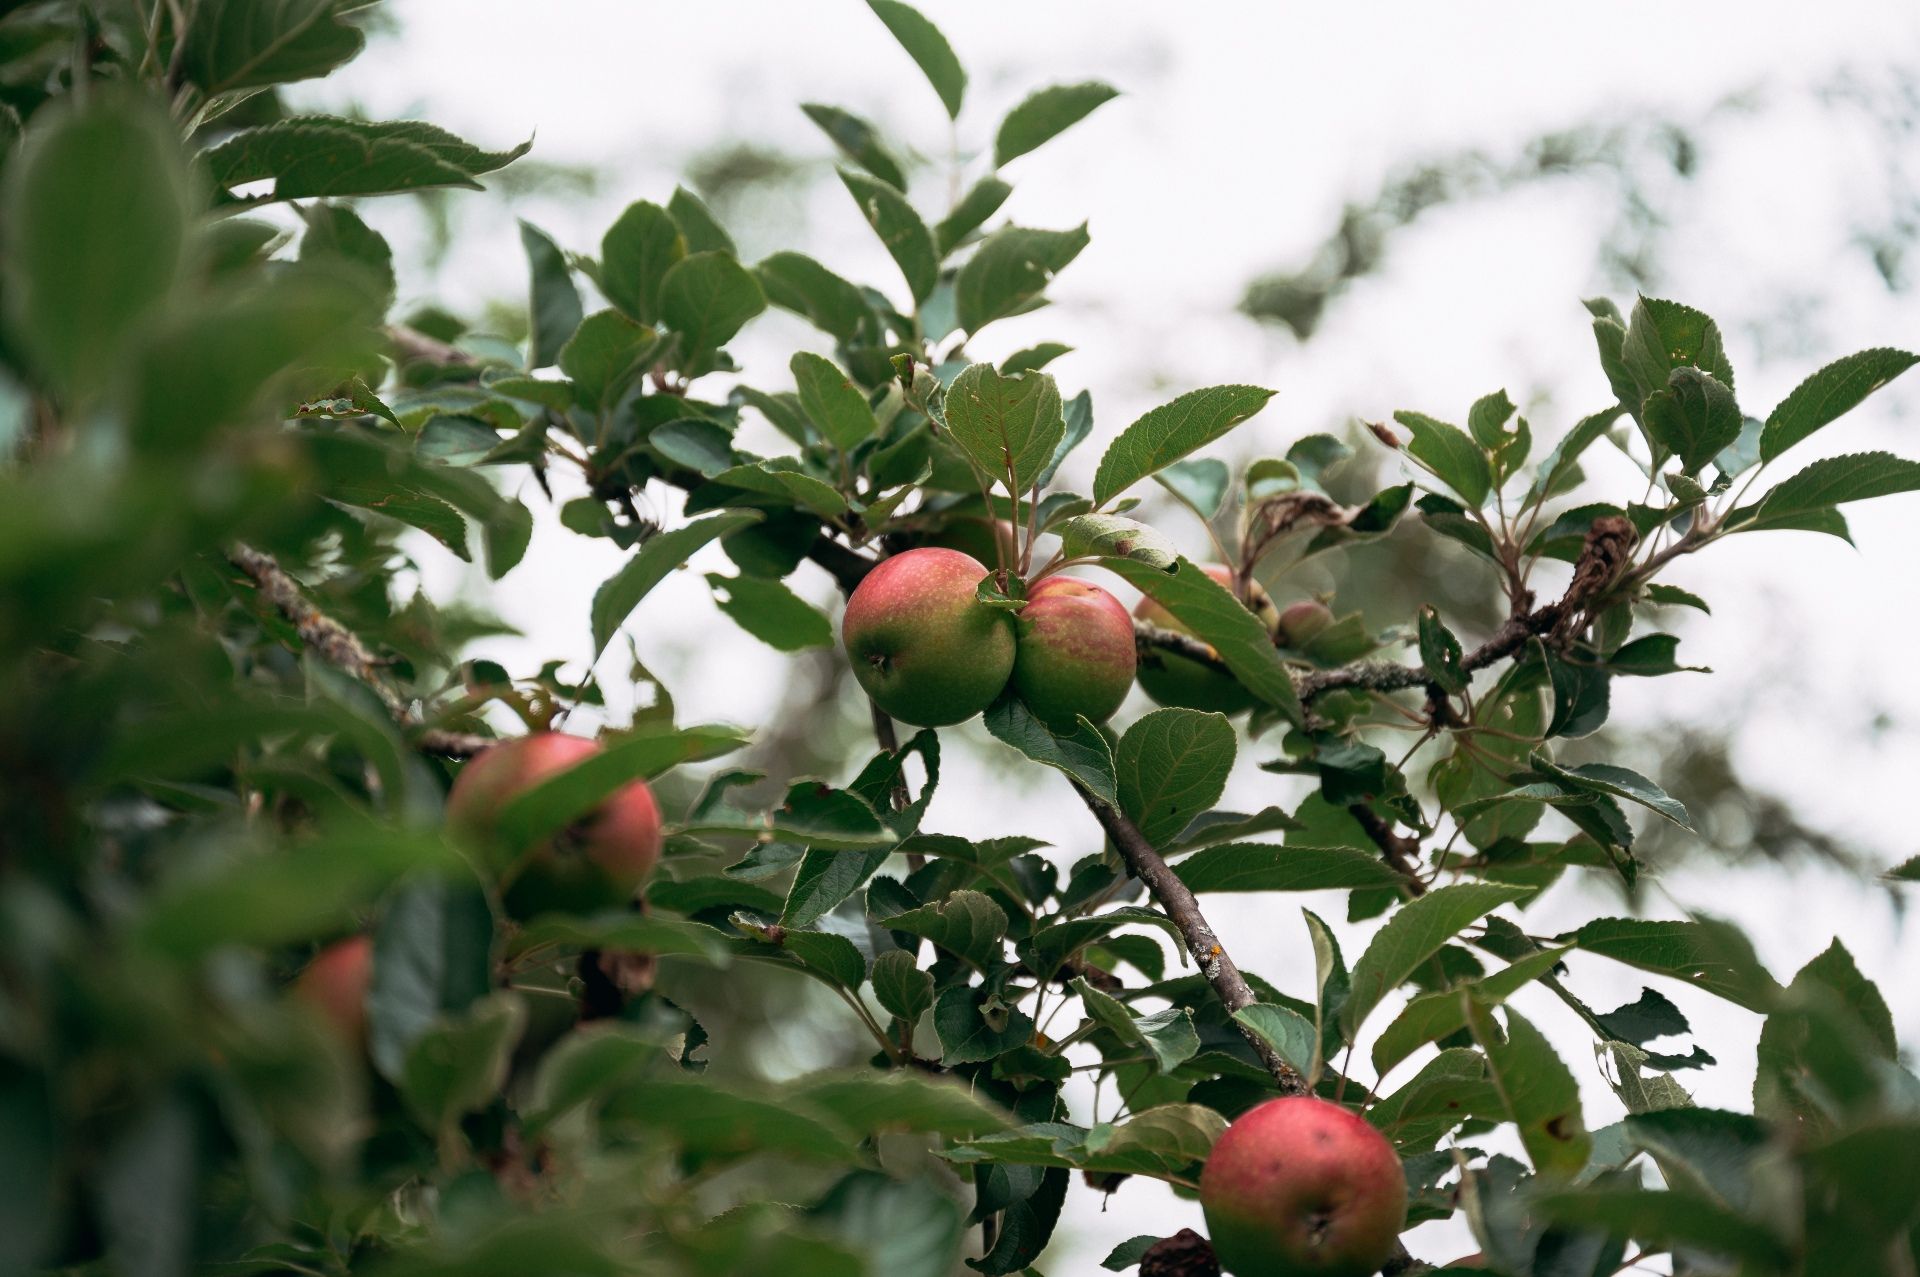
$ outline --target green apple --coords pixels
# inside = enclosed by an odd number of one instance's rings
[[[1355,1112],[1312,1096],[1291,1096],[1261,1103],[1232,1122],[1214,1145],[1201,1175],[1200,1196],[1213,1246],[1223,1268],[1235,1277],[1370,1277],[1386,1262],[1407,1219],[1407,1187],[1402,1165],[1390,1141]]]
[[[1229,674],[1177,654],[1154,648],[1141,659],[1137,678],[1148,695],[1160,705],[1234,714],[1250,709],[1260,701]],[[1140,620],[1184,635],[1193,631],[1150,598],[1143,598],[1132,614]],[[1278,614],[1268,593],[1257,582],[1250,585],[1250,599],[1242,600],[1271,633],[1278,625]],[[1232,590],[1234,573],[1225,565],[1210,564],[1201,569],[1214,581]]]
[[[589,912],[628,904],[659,858],[662,841],[660,811],[646,782],[635,779],[607,796],[598,806],[550,840],[531,848],[489,848],[510,858],[503,897],[510,913],[523,918],[547,911]],[[601,751],[597,742],[561,733],[538,732],[493,746],[467,763],[452,786],[447,807],[448,822],[456,833],[470,840],[492,843],[499,815],[514,798]]]
[[[1017,618],[1018,647],[1012,674],[1012,685],[1031,710],[1056,731],[1071,732],[1077,715],[1097,724],[1106,720],[1120,706],[1132,684],[1137,664],[1132,621],[1124,606],[1107,590],[1083,580],[1053,575],[1034,584]]]
[[[943,726],[962,722],[985,709],[1006,686],[1014,665],[1016,642],[1013,616],[1005,609],[980,602],[977,591],[988,570],[974,557],[948,548],[920,547],[884,559],[870,571],[848,599],[841,634],[856,679],[885,714],[916,726]]]

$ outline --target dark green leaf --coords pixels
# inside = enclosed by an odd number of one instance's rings
[[[1831,363],[1806,379],[1769,414],[1760,438],[1760,458],[1769,461],[1858,405],[1866,397],[1920,361],[1920,355],[1887,347],[1859,352]]]
[[[1114,759],[1105,737],[1083,718],[1078,719],[1074,732],[1064,737],[1056,735],[1009,689],[985,711],[984,720],[989,733],[1035,761],[1060,770],[1104,802],[1116,803]]]
[[[412,1108],[430,1128],[444,1128],[465,1113],[485,1107],[496,1096],[505,1081],[510,1055],[526,1024],[526,1008],[519,995],[504,990],[472,1005],[458,1017],[445,1019],[419,1036],[411,1045],[402,1068],[399,1089]]]
[[[1149,842],[1159,847],[1185,828],[1197,815],[1210,809],[1220,797],[1236,755],[1235,733],[1224,715],[1177,708],[1156,709],[1135,722],[1120,739],[1114,755],[1120,806]]]
[[[672,216],[657,204],[641,201],[629,205],[603,235],[597,282],[609,301],[640,324],[650,325],[662,318],[661,303],[663,286],[669,271],[689,255],[687,241]]]
[[[1683,365],[1672,370],[1667,385],[1649,396],[1642,407],[1647,430],[1664,449],[1681,460],[1684,474],[1694,474],[1739,437],[1743,422],[1731,390],[1709,374]]]
[[[1034,1029],[1032,1018],[987,988],[956,986],[941,993],[935,1005],[933,1020],[942,1048],[942,1063],[948,1065],[986,1061],[1031,1040]]]
[[[360,29],[342,19],[340,0],[198,0],[177,55],[180,76],[210,98],[242,89],[263,87],[320,77],[356,56],[365,44]]]
[[[677,185],[666,209],[686,239],[688,252],[719,252],[731,256],[738,256],[731,237],[715,217],[710,208],[696,195],[684,187]]]
[[[970,365],[951,383],[946,400],[948,434],[990,481],[1006,486],[1016,496],[1027,491],[1055,452],[1065,430],[1059,393],[1053,378],[1041,372],[1014,377],[1003,376],[987,363]]]
[[[164,302],[182,273],[194,200],[184,157],[172,126],[161,111],[122,95],[101,92],[85,110],[64,102],[38,114],[23,146],[6,166],[4,231],[6,268],[5,297],[11,330],[33,355],[53,386],[78,404],[90,400],[122,368],[131,339]]]
[[[859,288],[808,256],[795,252],[777,252],[764,259],[754,269],[770,303],[806,317],[817,327],[842,341],[852,341],[873,311]]]
[[[1195,892],[1228,892],[1301,891],[1394,887],[1401,881],[1399,874],[1374,852],[1348,847],[1277,846],[1257,843],[1228,843],[1199,851],[1179,863],[1175,873]]]
[[[1347,1042],[1353,1042],[1367,1015],[1430,957],[1464,928],[1498,907],[1532,895],[1531,889],[1491,884],[1462,884],[1436,889],[1401,907],[1374,937],[1351,971],[1351,990],[1339,1019]]]
[[[449,186],[479,189],[478,176],[502,167],[528,152],[530,141],[504,152],[486,152],[439,128],[422,122],[378,122],[323,116],[300,116],[241,131],[206,153],[203,157],[215,181],[226,188],[272,178],[274,200],[374,195]]]
[[[968,79],[949,43],[936,27],[916,9],[898,0],[868,0],[869,6],[920,68],[938,95],[950,118],[958,118]]]
[[[1426,1043],[1445,1038],[1466,1027],[1468,1005],[1497,1006],[1529,982],[1551,973],[1564,956],[1565,949],[1542,949],[1515,959],[1509,966],[1466,985],[1415,996],[1375,1042],[1370,1055],[1375,1068],[1382,1076]]]
[[[900,267],[915,301],[925,301],[938,279],[938,258],[932,233],[897,189],[850,170],[840,169],[841,179],[889,253]]]
[[[992,321],[1029,310],[1041,302],[1046,285],[1086,247],[1089,238],[1085,224],[1071,230],[1056,231],[1006,226],[989,235],[958,273],[955,285],[956,314],[960,325],[971,335]]]
[[[763,310],[767,301],[756,278],[734,258],[721,252],[693,253],[670,267],[660,286],[660,317],[665,326],[682,337],[682,361],[692,373],[707,371],[710,352],[727,343],[745,323]]]
[[[1083,978],[1075,978],[1070,986],[1080,997],[1089,1017],[1117,1036],[1131,1054],[1143,1050],[1150,1054],[1159,1073],[1169,1072],[1198,1053],[1201,1043],[1193,1024],[1191,1011],[1184,1007],[1172,1007],[1137,1018],[1121,1002],[1089,985]]]
[[[1189,392],[1135,420],[1108,448],[1096,472],[1093,496],[1101,507],[1131,485],[1217,439],[1264,407],[1275,392],[1254,386],[1219,386]]]
[[[871,976],[875,996],[882,1006],[896,1017],[911,1024],[933,1005],[934,987],[931,975],[918,967],[913,954],[895,949],[879,955],[873,962]]]
[[[1006,912],[989,897],[975,890],[956,891],[946,899],[882,921],[882,927],[923,937],[983,972],[989,969],[999,957],[1008,922]]]
[[[1505,1031],[1502,1035],[1491,1008],[1473,999],[1470,991],[1455,995],[1465,1000],[1467,1021],[1488,1059],[1490,1075],[1508,1117],[1517,1127],[1523,1144],[1536,1171],[1545,1179],[1565,1181],[1585,1167],[1593,1145],[1581,1113],[1578,1082],[1544,1036],[1513,1009],[1507,1008]]]
[[[995,139],[994,162],[997,167],[1040,146],[1118,95],[1117,90],[1099,81],[1076,84],[1052,86],[1034,93],[1013,109],[1002,122]]]
[[[1615,918],[1603,918],[1590,922],[1566,938],[1583,950],[1611,958],[1646,971],[1667,975],[1754,1010],[1763,1010],[1778,987],[1755,958],[1750,944],[1727,924],[1703,919],[1674,921]]]
[[[561,347],[580,324],[584,314],[578,291],[574,284],[564,255],[551,238],[530,223],[522,220],[519,224],[522,243],[529,262],[530,275],[529,324],[529,368],[543,368],[557,364]]]
[[[1272,1047],[1305,1078],[1311,1074],[1318,1056],[1316,1045],[1320,1037],[1313,1023],[1297,1012],[1277,1004],[1253,1003],[1234,1012],[1233,1018],[1251,1030]]]
[[[1462,648],[1460,642],[1445,625],[1431,606],[1423,606],[1418,617],[1418,641],[1423,667],[1430,679],[1445,691],[1456,695],[1465,691],[1471,679],[1462,666]]]
[[[936,225],[933,231],[940,257],[944,259],[964,240],[980,228],[1005,202],[1012,190],[1011,186],[992,174],[982,178],[971,187],[949,214]]]
[[[758,511],[740,511],[712,515],[651,537],[624,566],[597,589],[591,610],[595,657],[603,651],[615,631],[650,590],[701,547],[721,535],[758,521],[762,517]]]
[[[1736,531],[1803,527],[1805,518],[1821,516],[1837,504],[1920,489],[1920,463],[1881,452],[1842,455],[1817,461],[1772,489],[1756,504],[1741,508],[1728,515],[1728,528]]]
[[[1410,430],[1412,436],[1405,450],[1419,460],[1473,508],[1484,503],[1492,489],[1492,473],[1486,454],[1467,433],[1454,426],[1417,412],[1398,411],[1393,419]]]
[[[898,162],[879,139],[878,132],[871,122],[840,108],[823,104],[811,103],[802,105],[803,113],[826,133],[849,159],[896,190],[904,192],[907,186],[906,177]]]
[[[390,1081],[399,1083],[409,1050],[443,1014],[458,1014],[489,993],[493,984],[494,917],[485,894],[474,881],[449,880],[415,884],[396,894],[382,913],[374,935],[373,977],[367,994],[368,1052],[377,1070]]]
[[[716,592],[717,606],[745,630],[781,652],[790,652],[833,646],[833,624],[819,610],[802,599],[779,580],[746,575],[731,577],[707,574],[707,582]]]
[[[1217,583],[1183,557],[1173,573],[1129,560],[1105,559],[1101,564],[1149,596],[1218,652],[1221,660],[1249,691],[1296,722],[1301,713],[1294,685],[1266,627],[1228,590]]]

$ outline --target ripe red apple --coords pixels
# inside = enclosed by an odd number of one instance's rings
[[[362,935],[338,941],[323,948],[296,977],[292,986],[293,995],[313,1008],[348,1044],[357,1048],[365,1041],[367,1026],[366,1000],[372,977],[373,944],[370,937]]]
[[[1356,1113],[1316,1097],[1294,1096],[1265,1101],[1234,1120],[1213,1147],[1201,1176],[1200,1195],[1212,1243],[1224,1269],[1237,1277],[1369,1277],[1388,1259],[1407,1215],[1407,1186],[1400,1160],[1388,1140]]]
[[[884,712],[905,723],[932,727],[960,723],[985,709],[1005,687],[1013,669],[1016,645],[1013,617],[1008,611],[979,602],[976,591],[988,571],[978,560],[955,550],[924,546],[889,557],[873,568],[849,597],[841,633],[856,679]]]
[[[1017,618],[1018,645],[1011,684],[1034,713],[1056,731],[1071,731],[1077,714],[1098,725],[1121,705],[1135,677],[1136,655],[1132,621],[1123,605],[1105,589],[1080,579],[1052,575],[1034,584]]]
[[[636,779],[607,796],[598,807],[537,848],[501,848],[515,857],[515,871],[505,889],[505,905],[517,917],[548,911],[587,912],[626,904],[659,859],[662,839],[659,809],[647,785]],[[597,742],[560,733],[542,732],[501,742],[472,759],[454,780],[447,806],[448,821],[455,831],[470,839],[491,840],[498,817],[512,799],[600,751]]]
[[[1152,699],[1163,706],[1180,707],[1231,714],[1252,708],[1259,700],[1230,675],[1179,655],[1157,649],[1140,663],[1138,678],[1142,687]],[[1132,615],[1158,627],[1187,635],[1193,632],[1151,598],[1143,598]],[[1271,633],[1278,623],[1278,615],[1267,592],[1257,582],[1251,584],[1247,606]],[[1217,583],[1232,589],[1232,570],[1223,565],[1210,564],[1201,569]]]
[[[1314,600],[1303,600],[1291,604],[1279,611],[1275,628],[1277,641],[1288,648],[1300,649],[1334,622],[1333,612],[1324,604]]]

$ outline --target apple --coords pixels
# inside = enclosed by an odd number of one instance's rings
[[[662,844],[660,812],[648,785],[637,779],[612,792],[595,808],[559,834],[536,847],[501,849],[514,856],[513,871],[503,894],[508,911],[521,918],[548,911],[587,912],[626,905],[657,862]],[[601,751],[598,742],[555,732],[538,732],[494,745],[467,763],[452,786],[447,805],[448,821],[456,833],[472,841],[492,841],[499,816],[512,799]]]
[[[1231,714],[1247,710],[1260,702],[1229,674],[1165,650],[1155,650],[1140,662],[1138,677],[1142,687],[1154,701],[1164,706],[1189,708]],[[1132,613],[1136,618],[1162,628],[1186,635],[1193,632],[1151,598],[1143,598]],[[1250,585],[1250,599],[1242,600],[1271,633],[1278,625],[1278,614],[1268,593],[1257,582]],[[1234,573],[1226,565],[1210,564],[1201,569],[1216,582],[1232,590]]]
[[[1018,643],[1011,684],[1032,711],[1056,731],[1070,732],[1078,715],[1100,724],[1121,705],[1135,677],[1136,653],[1132,621],[1124,606],[1108,591],[1089,582],[1065,576],[1048,576],[1032,586],[1016,620]]]
[[[373,942],[370,936],[360,935],[338,941],[321,949],[295,979],[292,986],[293,995],[310,1006],[349,1044],[357,1047],[365,1041],[367,1026],[366,1000],[372,977]]]
[[[960,723],[985,709],[1005,687],[1014,667],[1016,644],[1014,619],[1009,611],[979,601],[976,590],[989,573],[977,559],[955,550],[923,546],[884,559],[867,574],[848,599],[841,634],[856,679],[883,712],[907,724],[934,727]]]
[[[1335,622],[1333,614],[1325,604],[1312,600],[1303,600],[1289,605],[1279,611],[1275,628],[1277,641],[1284,646],[1299,650]]]
[[[1407,1188],[1402,1164],[1389,1141],[1355,1112],[1312,1096],[1291,1096],[1263,1102],[1233,1121],[1215,1144],[1201,1175],[1200,1196],[1212,1243],[1224,1269],[1237,1277],[1369,1277],[1387,1261],[1407,1218]]]

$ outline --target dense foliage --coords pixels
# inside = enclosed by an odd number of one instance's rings
[[[979,178],[931,225],[875,127],[835,106],[804,108],[846,156],[840,178],[900,277],[856,284],[797,251],[750,262],[692,192],[631,204],[588,255],[523,226],[531,282],[524,341],[485,337],[438,310],[395,318],[393,255],[355,200],[461,186],[514,161],[425,123],[287,115],[274,86],[324,75],[361,49],[364,0],[51,0],[0,6],[5,329],[0,378],[0,1271],[940,1275],[1035,1271],[1067,1195],[1151,1175],[1189,1195],[1228,1122],[1269,1098],[1314,1093],[1362,1116],[1399,1155],[1411,1224],[1463,1212],[1493,1273],[1600,1276],[1651,1253],[1690,1273],[1915,1275],[1920,1238],[1920,1083],[1902,1062],[1886,1001],[1838,943],[1782,984],[1725,922],[1599,917],[1559,935],[1529,926],[1530,902],[1566,875],[1636,876],[1635,825],[1689,818],[1654,782],[1579,748],[1608,717],[1610,683],[1683,670],[1663,610],[1708,605],[1659,575],[1728,535],[1846,531],[1845,502],[1920,489],[1920,463],[1875,452],[1791,464],[1786,455],[1916,361],[1882,348],[1823,367],[1763,416],[1742,402],[1715,322],[1668,300],[1587,303],[1613,403],[1541,440],[1502,390],[1467,406],[1464,427],[1412,410],[1372,433],[1408,477],[1353,504],[1330,495],[1348,446],[1311,434],[1237,472],[1199,453],[1263,409],[1272,391],[1242,384],[1191,389],[1104,438],[1088,496],[1054,487],[1064,458],[1097,434],[1092,398],[1048,374],[1058,343],[972,364],[966,344],[995,321],[1035,310],[1089,233],[996,223],[1009,167],[1115,95],[1093,82],[1041,89],[997,124]],[[442,823],[450,782],[509,720],[535,733],[602,694],[590,677],[465,658],[488,618],[408,591],[410,553],[473,556],[509,591],[534,521],[502,476],[580,475],[560,522],[628,554],[579,615],[598,657],[670,573],[705,548],[717,617],[788,653],[835,644],[834,622],[784,582],[822,570],[851,593],[877,562],[931,544],[977,551],[976,610],[1021,615],[1035,584],[1070,566],[1151,599],[1132,635],[1143,684],[1172,670],[1245,717],[1169,704],[1119,727],[1033,709],[1004,674],[984,694],[983,729],[1088,814],[1082,848],[1045,849],[1007,811],[1004,837],[972,842],[922,826],[941,773],[941,730],[906,738],[875,710],[875,753],[824,779],[688,767],[742,748],[749,731],[675,721],[665,694],[588,756],[500,798],[483,820]],[[1273,608],[1295,564],[1388,535],[1457,541],[1506,596],[1505,623],[1471,644],[1431,605],[1381,633],[1350,612]],[[845,1004],[835,1030],[871,1035],[870,1066],[766,1082],[715,1064],[707,1030],[668,994],[676,979],[770,980],[769,965],[811,978]],[[1211,893],[1344,890],[1350,921],[1388,918],[1352,958],[1312,912],[1313,972],[1242,972],[1203,912]],[[1690,1034],[1663,983],[1716,994],[1762,1018],[1752,1112],[1696,1108],[1684,1079],[1709,1053],[1647,1044]],[[629,861],[615,893],[526,891],[530,866],[591,841],[581,824],[614,801],[653,821],[633,782],[659,781],[664,849]],[[1584,1021],[1627,1118],[1589,1130],[1573,1071],[1508,1000],[1524,990]],[[898,0],[868,0],[966,134],[966,73],[937,29]],[[801,315],[823,336],[783,371],[736,366],[727,344],[770,305]],[[1130,514],[1149,480],[1191,508],[1219,549],[1212,575]],[[1257,748],[1260,768],[1315,784],[1294,809],[1218,810],[1235,758]],[[1560,975],[1602,961],[1640,968],[1656,985],[1621,1008],[1585,1006]],[[1204,1242],[1139,1237],[1108,1268],[1207,1272]],[[1580,459],[1603,445],[1635,459],[1644,491],[1591,492]],[[1090,1122],[1061,1098],[1073,1070],[1108,1081],[1119,1102]],[[772,458],[736,446],[749,413],[791,442]],[[663,527],[640,496],[684,493]]]

